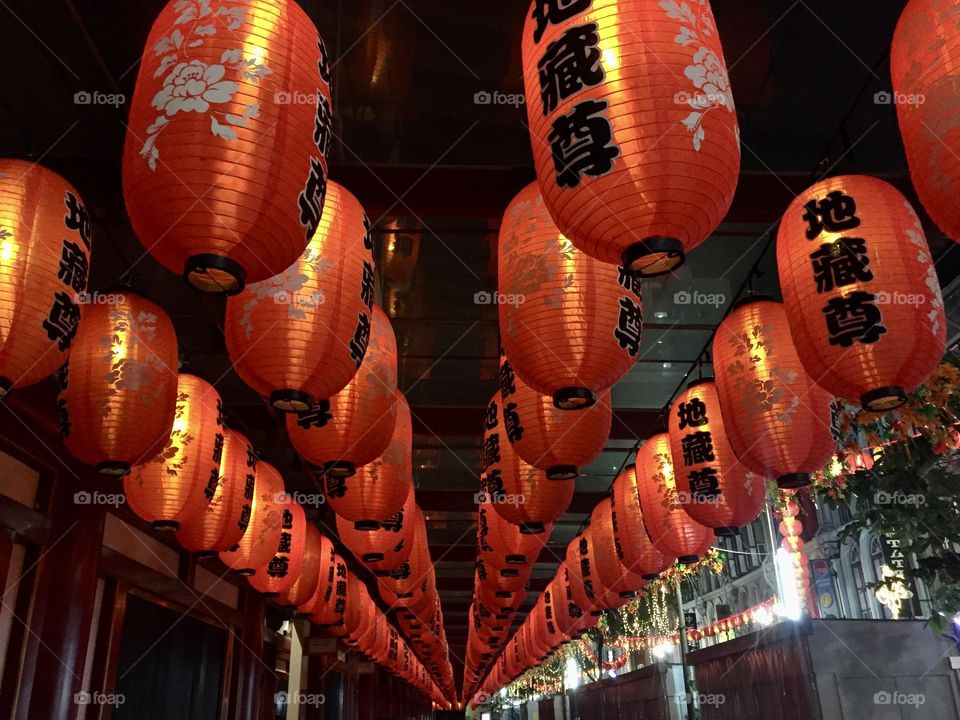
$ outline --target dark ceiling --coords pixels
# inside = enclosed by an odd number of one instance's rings
[[[387,230],[399,228],[421,244],[414,273],[400,282],[381,277],[381,298],[393,321],[401,350],[400,377],[415,417],[414,473],[419,502],[425,513],[455,667],[463,656],[475,557],[474,512],[482,409],[494,390],[497,346],[496,307],[474,303],[474,293],[495,288],[495,240],[500,217],[511,197],[534,177],[523,107],[475,103],[477,92],[521,93],[520,32],[528,1],[454,2],[447,0],[300,0],[323,34],[334,63],[336,132],[330,175],[360,198],[385,243]],[[617,415],[608,449],[584,472],[573,504],[533,572],[530,601],[551,576],[563,548],[609,484],[627,449],[644,434],[700,353],[764,245],[762,237],[816,170],[874,173],[889,178],[911,195],[893,106],[876,103],[875,93],[890,88],[887,49],[904,0],[873,0],[869,3],[825,0],[714,0],[713,5],[730,71],[742,131],[743,171],[733,210],[713,238],[694,253],[677,277],[645,283],[646,336],[637,367],[613,392]],[[163,0],[0,0],[0,34],[5,52],[0,93],[0,154],[32,158],[63,174],[81,192],[95,219],[91,288],[103,288],[125,278],[167,310],[175,321],[183,355],[194,371],[217,383],[232,422],[256,442],[265,457],[283,470],[290,488],[307,488],[312,482],[291,450],[275,413],[231,372],[222,337],[223,298],[199,295],[145,254],[130,230],[121,195],[120,160],[127,107],[77,105],[75,92],[131,94],[144,41]],[[927,223],[944,285],[956,274],[953,248]],[[682,289],[724,295],[725,304],[715,307],[677,304],[675,294]],[[776,290],[773,270],[758,281],[761,290]]]

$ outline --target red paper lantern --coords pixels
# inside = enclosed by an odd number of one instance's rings
[[[891,185],[869,176],[853,175],[827,178],[795,197],[782,220],[777,241],[777,259],[787,318],[800,360],[814,381],[832,394],[862,405],[867,411],[882,412],[900,406],[937,366],[945,350],[946,322],[939,283],[920,220],[906,198]]]
[[[487,561],[490,559],[481,553],[476,562],[477,573],[481,582],[488,586],[497,593],[513,593],[525,587],[529,581],[532,570],[531,565],[522,565],[511,567],[504,567],[502,560],[491,564]]]
[[[344,544],[370,571],[379,574],[386,573],[406,562],[410,557],[415,536],[414,532],[418,522],[423,521],[416,503],[414,490],[411,483],[406,501],[400,511],[386,521],[378,523],[376,529],[366,530],[356,530],[353,523],[337,515],[336,522],[338,534]]]
[[[593,541],[594,556],[599,584],[608,593],[613,593],[624,599],[633,598],[638,590],[646,583],[642,574],[627,568],[620,559],[617,547],[617,538],[614,532],[613,521],[612,502],[611,498],[604,498],[595,508],[591,516],[590,524]]]
[[[242,575],[251,575],[260,567],[266,564],[276,553],[280,540],[283,521],[282,503],[285,498],[283,478],[273,466],[264,462],[257,462],[255,473],[255,493],[253,498],[249,523],[237,547],[219,554],[222,562]]]
[[[566,565],[571,593],[577,605],[587,611],[597,613],[607,608],[603,606],[604,588],[600,586],[597,570],[591,528],[587,527],[584,531],[570,541],[567,547],[564,560]]]
[[[640,505],[646,528],[654,545],[664,554],[677,557],[680,563],[689,564],[695,562],[711,548],[715,536],[711,530],[696,522],[685,512],[678,499],[669,436],[663,432],[652,437],[639,449],[636,460],[636,472]]]
[[[422,598],[431,593],[435,586],[432,561],[429,554],[428,541],[425,524],[421,512],[418,516],[419,522],[415,522],[410,556],[405,562],[393,569],[388,574],[378,577],[381,595],[389,605],[402,605],[406,607],[416,606],[421,607]]]
[[[74,456],[105,474],[122,476],[134,465],[150,459],[163,449],[170,434],[176,409],[178,356],[176,335],[172,323],[160,307],[127,290],[113,297],[113,304],[95,304],[85,306],[65,371],[60,373],[61,389],[58,404],[61,429],[66,447]]]
[[[307,521],[304,548],[300,570],[294,582],[288,589],[281,593],[278,602],[281,606],[289,608],[296,608],[305,604],[313,597],[320,583],[319,575],[323,558],[323,544],[324,538],[312,523]]]
[[[133,229],[145,248],[170,271],[183,274],[195,287],[208,292],[239,292],[246,281],[256,282],[278,274],[294,262],[321,223],[332,125],[329,58],[310,18],[293,0],[257,0],[218,8],[215,14],[207,4],[167,3],[149,34],[132,101],[123,159],[123,192]]]
[[[286,421],[288,434],[294,447],[305,459],[325,472],[345,476],[353,475],[356,467],[371,463],[386,450],[396,424],[397,408],[395,397],[397,390],[397,343],[389,320],[379,307],[373,307],[369,346],[357,373],[345,388],[331,397],[327,411],[320,407],[296,416],[288,415]]]
[[[87,211],[74,188],[57,174],[35,163],[11,159],[0,159],[0,399],[13,387],[33,384],[51,375],[64,363],[80,319],[80,305],[86,294],[91,248],[91,233]]]
[[[575,480],[549,480],[544,472],[529,465],[517,458],[514,471],[503,475],[501,489],[495,486],[493,478],[489,473],[486,478],[487,492],[494,499],[493,506],[500,515],[509,522],[520,527],[521,532],[527,534],[542,534],[548,525],[558,519],[565,513],[572,500],[575,488]]]
[[[572,479],[578,476],[580,467],[586,466],[603,451],[609,436],[612,420],[612,404],[609,390],[603,391],[595,404],[582,412],[574,413],[557,408],[549,397],[536,392],[516,376],[508,359],[501,355],[500,378],[504,383],[501,387],[503,409],[508,422],[507,435],[517,456],[532,465],[545,471],[549,479]]]
[[[275,550],[275,555],[264,565],[258,568],[248,580],[255,589],[269,597],[278,596],[293,586],[299,576],[306,544],[307,521],[302,507],[288,496],[287,500],[281,503],[282,518],[280,539]]]
[[[479,553],[489,567],[501,573],[521,567],[529,567],[536,563],[542,550],[548,542],[553,528],[552,524],[545,525],[542,532],[534,534],[524,534],[518,526],[509,522],[494,510],[491,502],[485,502],[479,507],[477,530]]]
[[[569,575],[565,564],[561,563],[555,576],[548,586],[546,592],[551,593],[551,600],[554,617],[560,632],[571,638],[579,633],[585,615],[588,615],[585,608],[580,607],[575,600],[569,587]]]
[[[239,543],[249,523],[255,489],[256,458],[248,441],[241,433],[222,427],[223,439],[218,481],[212,499],[200,513],[182,521],[176,533],[176,539],[185,549],[201,556],[213,556],[219,552],[229,550]]]
[[[561,4],[534,2],[524,27],[522,51],[529,126],[539,183],[550,211],[561,230],[584,252],[607,263],[620,263],[649,277],[670,272],[719,225],[731,204],[740,168],[739,130],[722,49],[709,3],[667,3],[657,0],[578,0]]]
[[[505,353],[518,376],[537,393],[550,396],[558,408],[570,410],[581,409],[596,403],[596,395],[613,386],[634,366],[641,343],[642,301],[639,279],[582,254],[553,224],[535,183],[522,190],[507,208],[501,226],[498,250],[499,292],[499,327]]]
[[[750,524],[760,513],[766,501],[766,480],[751,472],[737,458],[727,437],[715,382],[709,378],[692,382],[675,402],[669,416],[669,435],[679,501],[688,515],[700,524],[714,529],[718,535],[736,536],[740,527]]]
[[[734,309],[718,327],[713,345],[717,389],[727,436],[738,458],[752,471],[766,478],[774,478],[782,488],[801,487],[810,483],[810,474],[823,469],[835,451],[835,442],[830,432],[832,396],[813,381],[804,368],[790,333],[786,311],[783,305],[764,298],[756,298],[747,301]]]
[[[180,374],[178,379],[175,418],[165,448],[150,461],[134,467],[124,479],[125,496],[133,512],[159,530],[177,530],[182,522],[201,514],[213,499],[219,483],[220,464],[225,440],[222,420],[220,396],[210,384],[194,375]]]
[[[641,576],[645,580],[652,580],[676,561],[676,555],[664,555],[651,540],[646,527],[639,500],[636,465],[629,465],[622,470],[613,483],[613,491],[611,497],[611,524],[617,541],[616,546],[618,558],[626,569]]]
[[[371,315],[374,291],[374,276],[369,223],[358,201],[343,187],[330,182],[322,224],[298,260],[278,274],[251,285],[227,302],[225,337],[230,360],[242,380],[270,400],[274,407],[285,412],[308,412],[315,405],[326,411],[329,398],[342,390],[356,374],[364,358],[371,333]]]
[[[347,569],[343,559],[338,556],[333,545],[328,538],[321,536],[321,555],[317,586],[310,600],[297,608],[302,612],[310,615],[311,622],[322,627],[332,626],[341,622],[346,603],[346,585]]]
[[[960,240],[960,210],[956,202],[957,191],[960,187],[960,162],[955,155],[960,133],[954,119],[957,113],[958,63],[960,56],[957,28],[958,7],[950,0],[912,0],[907,3],[894,33],[890,61],[894,94],[889,98],[895,105],[912,182],[925,209],[936,224],[953,240]]]

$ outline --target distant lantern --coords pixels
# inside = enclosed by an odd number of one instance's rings
[[[629,465],[622,470],[613,483],[611,499],[611,522],[616,540],[616,547],[619,559],[629,571],[639,574],[646,580],[652,580],[676,561],[676,555],[665,554],[653,544],[646,527],[640,505],[638,491],[636,465]]]
[[[370,341],[375,282],[369,221],[356,198],[341,186],[331,182],[321,224],[300,257],[273,276],[251,285],[238,295],[228,299],[225,321],[226,346],[234,368],[243,381],[270,400],[277,409],[286,412],[306,412],[318,404],[326,411],[330,397],[344,389],[360,368]]]
[[[397,348],[396,339],[388,318],[378,306],[373,308],[369,348],[357,373],[344,389],[329,398],[328,408],[316,407],[304,413],[287,416],[286,423],[291,443],[300,455],[326,473],[344,476],[352,476],[357,467],[370,463],[386,450],[395,426],[397,414],[395,395],[397,391]]]
[[[122,476],[134,465],[150,459],[163,449],[170,435],[176,410],[178,355],[176,335],[171,321],[160,307],[127,289],[112,297],[112,303],[87,305],[83,310],[81,322],[73,343],[69,360],[60,373],[61,389],[58,401],[58,414],[65,445],[74,456],[105,474]]]
[[[597,614],[608,608],[603,606],[605,590],[600,584],[597,568],[593,537],[589,526],[571,540],[566,548],[565,561],[572,596],[580,607],[587,611]]]
[[[752,471],[766,478],[776,479],[781,488],[795,488],[810,484],[810,474],[822,470],[837,450],[831,432],[831,405],[834,397],[817,385],[806,372],[800,356],[812,352],[810,348],[795,348],[784,306],[768,299],[752,298],[733,309],[718,327],[713,345],[716,381],[726,433],[737,456]]]
[[[307,521],[302,563],[297,577],[291,586],[282,592],[277,602],[283,607],[296,608],[308,602],[313,596],[319,585],[320,579],[319,575],[323,558],[323,537],[313,523]]]
[[[502,355],[500,373],[503,384],[501,390],[507,437],[517,455],[526,462],[545,471],[549,479],[570,479],[578,476],[580,468],[587,465],[602,452],[609,437],[612,421],[612,404],[609,390],[603,391],[593,406],[582,412],[574,413],[559,409],[553,404],[552,399],[533,390],[515,374],[508,358]]]
[[[650,438],[638,451],[636,462],[638,494],[646,528],[653,543],[664,554],[677,557],[680,563],[689,564],[695,562],[710,549],[716,536],[712,530],[696,522],[684,511],[679,499],[674,472],[675,463],[671,453],[669,436],[662,431]]]
[[[273,557],[265,564],[259,567],[248,579],[252,587],[269,597],[279,596],[295,583],[299,575],[306,545],[307,522],[303,508],[288,495],[285,500],[279,504],[281,511],[281,533]]]
[[[496,484],[494,478],[488,474],[485,478],[485,492],[494,498],[493,507],[506,520],[520,527],[521,532],[525,534],[542,534],[548,525],[558,519],[566,512],[573,498],[575,487],[575,480],[549,480],[544,472],[517,459],[514,470],[503,476],[501,485]]]
[[[670,272],[719,225],[731,205],[740,169],[739,128],[721,43],[709,3],[704,0],[692,5],[658,0],[625,0],[615,3],[593,3],[589,0],[533,3],[523,31],[522,52],[528,117],[535,165],[546,203],[559,228],[584,252],[605,262],[622,264],[648,277]]]
[[[80,307],[86,295],[91,251],[91,233],[88,213],[75,189],[57,174],[31,162],[0,158],[0,398],[13,387],[33,384],[51,375],[64,363],[80,319]]]
[[[345,608],[347,590],[346,583],[348,570],[342,558],[338,556],[331,541],[324,536],[321,541],[321,558],[317,586],[311,599],[297,608],[302,612],[310,615],[311,622],[321,627],[336,625],[340,622]]]
[[[134,233],[159,262],[203,291],[237,293],[248,282],[258,282],[281,272],[297,259],[320,225],[327,185],[327,161],[332,135],[331,81],[328,55],[312,21],[294,0],[256,0],[211,8],[209,3],[168,2],[151,28],[132,99],[123,158],[123,191]]]
[[[933,221],[954,241],[960,241],[960,205],[956,202],[960,184],[960,162],[956,154],[960,132],[955,119],[957,115],[957,88],[960,81],[960,47],[957,43],[958,6],[952,0],[912,0],[907,3],[894,32],[890,58],[894,94],[889,98],[895,106],[912,181],[921,202]]]
[[[553,526],[547,523],[539,534],[524,534],[519,527],[509,522],[495,511],[491,500],[487,496],[479,507],[477,529],[479,554],[484,560],[488,568],[503,574],[515,571],[522,567],[532,567],[549,541]]]
[[[829,392],[851,402],[859,402],[869,412],[883,412],[900,406],[937,366],[945,352],[946,323],[940,287],[932,256],[919,218],[906,198],[896,188],[874,177],[857,175],[832,177],[822,181],[797,196],[782,219],[777,242],[777,258],[788,323],[802,363],[815,382]]]
[[[640,569],[627,567],[621,559],[617,547],[618,541],[613,524],[612,498],[605,498],[598,503],[591,516],[590,524],[594,545],[594,556],[596,563],[596,573],[601,587],[608,593],[616,593],[620,598],[627,599],[634,597],[636,593],[646,582]]]
[[[338,515],[336,519],[337,532],[343,543],[370,571],[376,574],[384,574],[406,562],[409,558],[412,551],[416,525],[420,511],[416,503],[414,487],[410,484],[407,498],[400,510],[388,519],[379,523],[375,529],[365,530],[357,530],[352,522]]]
[[[182,521],[176,533],[176,540],[187,550],[202,556],[213,556],[222,551],[228,551],[239,543],[249,523],[255,491],[256,456],[249,442],[242,434],[227,428],[222,428],[223,442],[219,470],[218,481],[211,500],[200,513]]]
[[[221,460],[225,441],[220,396],[210,384],[196,376],[183,373],[178,377],[175,419],[165,447],[152,459],[136,467],[123,479],[126,499],[134,513],[158,530],[177,530],[183,522],[203,513],[213,499],[219,484]]]
[[[412,482],[412,423],[409,407],[402,394],[397,393],[396,398],[398,413],[392,437],[384,453],[372,462],[357,469],[354,476],[344,477],[330,473],[323,475],[326,500],[337,515],[354,523],[357,530],[375,530],[400,510],[408,496]]]
[[[699,523],[715,530],[719,536],[733,536],[738,534],[739,528],[752,522],[762,511],[766,498],[766,479],[752,473],[736,456],[727,436],[716,386],[712,378],[693,381],[675,402],[669,416],[669,435],[679,501],[689,516]]]
[[[250,521],[237,547],[219,555],[222,562],[242,575],[251,575],[259,568],[267,563],[275,554],[279,545],[283,521],[283,503],[285,496],[283,479],[273,466],[264,462],[257,462],[255,492],[252,504]]]
[[[558,408],[569,410],[582,409],[596,403],[596,395],[612,387],[632,368],[640,352],[643,312],[640,279],[594,259],[577,249],[554,225],[535,183],[522,190],[507,207],[501,227],[498,250],[499,298],[499,324],[504,350],[518,376],[535,391],[551,397]]]

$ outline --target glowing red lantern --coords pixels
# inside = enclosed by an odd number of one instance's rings
[[[273,557],[264,565],[258,568],[248,579],[253,588],[270,597],[278,596],[290,588],[299,576],[306,544],[307,521],[302,507],[288,496],[285,502],[280,503],[282,515],[280,538]]]
[[[751,298],[734,309],[718,327],[713,345],[716,382],[726,434],[737,456],[750,470],[766,478],[774,478],[782,488],[801,487],[810,483],[810,474],[823,468],[835,451],[835,442],[830,432],[832,396],[817,385],[805,370],[790,333],[786,312],[783,305],[764,298]]]
[[[520,527],[521,532],[525,534],[542,534],[546,527],[565,513],[572,500],[575,488],[575,480],[550,480],[543,471],[528,465],[517,457],[514,471],[503,475],[501,487],[496,487],[494,478],[490,474],[486,475],[487,492],[494,499],[493,507],[507,521]]]
[[[611,497],[611,524],[617,541],[616,546],[618,558],[626,569],[641,576],[645,580],[652,580],[675,562],[676,557],[662,553],[652,541],[647,531],[639,500],[636,465],[629,465],[622,470],[613,483],[613,491]]]
[[[617,547],[617,538],[614,532],[612,505],[612,498],[604,498],[595,508],[591,516],[590,523],[596,571],[600,586],[608,593],[613,593],[624,599],[631,599],[645,583],[643,575],[625,566],[620,559]]]
[[[134,513],[158,530],[177,530],[182,522],[201,514],[213,499],[219,482],[220,465],[225,439],[223,429],[220,396],[210,384],[194,375],[179,374],[175,418],[165,448],[149,462],[136,466],[123,478],[126,499]]]
[[[602,602],[604,598],[604,588],[600,587],[596,565],[591,528],[588,526],[584,531],[570,541],[567,547],[564,560],[566,565],[571,593],[577,605],[585,610],[598,613],[603,609]]]
[[[654,545],[664,554],[677,557],[680,563],[689,564],[695,562],[711,548],[715,536],[711,530],[696,522],[685,512],[678,498],[669,438],[664,432],[652,436],[638,451],[636,462],[638,494],[646,528]]]
[[[280,273],[252,285],[226,303],[225,335],[228,352],[237,374],[250,386],[269,399],[275,408],[287,412],[308,412],[315,405],[326,411],[330,397],[344,389],[360,368],[370,338],[374,280],[369,224],[359,202],[344,188],[331,182],[321,226],[299,259]]]
[[[223,440],[218,481],[211,500],[200,513],[182,521],[176,533],[176,539],[185,549],[201,556],[213,556],[219,552],[229,550],[239,543],[248,525],[255,488],[255,476],[256,458],[248,440],[238,432],[222,427]]]
[[[418,522],[424,522],[419,516],[420,511],[416,504],[414,488],[410,485],[407,498],[401,510],[386,521],[378,523],[376,529],[364,530],[355,530],[354,523],[339,516],[336,517],[337,531],[342,541],[350,550],[368,569],[376,574],[386,573],[406,562],[411,555],[414,539],[414,532]]]
[[[278,274],[295,261],[320,224],[327,181],[327,156],[332,135],[329,62],[324,45],[308,15],[293,0],[257,0],[212,12],[208,4],[167,3],[150,30],[133,97],[123,158],[123,193],[136,236],[159,262],[206,292],[239,292],[245,281],[256,282]]]
[[[255,472],[255,493],[253,497],[249,523],[237,547],[219,554],[222,562],[242,575],[251,575],[260,567],[266,564],[275,554],[279,545],[283,521],[282,503],[285,497],[283,480],[278,471],[270,464],[263,462],[257,462]]]
[[[536,563],[542,550],[549,540],[553,528],[552,524],[545,525],[542,532],[534,534],[524,534],[518,526],[509,522],[494,510],[491,503],[485,502],[479,507],[477,529],[478,545],[480,556],[489,567],[501,573],[522,566],[531,566]]]
[[[343,559],[338,556],[333,545],[328,538],[321,536],[321,552],[317,586],[309,601],[297,608],[302,612],[310,615],[311,622],[322,627],[336,625],[341,621],[346,602],[346,585],[347,569]]]
[[[597,261],[575,248],[552,222],[535,183],[522,190],[507,208],[501,227],[498,248],[499,298],[499,326],[504,350],[518,376],[536,392],[551,397],[557,408],[574,410],[594,405],[597,394],[615,385],[636,362],[641,340],[642,302],[639,279]]]
[[[372,462],[357,469],[352,478],[328,474],[324,476],[327,501],[337,514],[347,520],[354,521],[356,530],[376,530],[381,522],[386,521],[401,510],[408,496],[412,481],[412,425],[409,407],[401,394],[396,394],[397,418],[391,440],[383,455]]]
[[[945,351],[946,323],[939,283],[920,220],[906,198],[891,185],[866,175],[834,176],[816,184],[796,197],[782,219],[777,241],[777,259],[787,318],[800,359],[813,381],[831,393],[852,402],[860,402],[867,411],[880,412],[898,407],[935,369]]]
[[[395,427],[397,412],[395,397],[397,390],[397,345],[390,321],[380,308],[375,306],[373,310],[369,345],[359,370],[345,388],[331,397],[326,411],[320,407],[296,416],[288,415],[286,422],[288,434],[294,447],[305,459],[325,472],[343,476],[353,475],[357,467],[370,463],[386,450]]]
[[[958,7],[949,0],[912,0],[907,3],[894,34],[890,57],[890,65],[894,93],[891,99],[895,105],[912,181],[922,204],[936,224],[953,240],[960,240],[960,209],[956,204],[957,191],[960,187],[960,163],[955,154],[960,132],[954,120],[957,111],[958,61],[960,57],[956,28]]]
[[[60,376],[62,384],[58,404],[61,429],[66,447],[74,456],[105,474],[124,475],[133,465],[145,462],[162,450],[170,434],[176,409],[178,356],[176,335],[171,321],[157,305],[128,290],[113,297],[113,304],[95,304],[85,306],[66,369]]]
[[[603,391],[594,405],[583,411],[574,413],[557,408],[549,397],[536,392],[515,375],[508,359],[502,355],[500,374],[503,411],[508,424],[507,435],[515,452],[522,460],[545,471],[549,479],[571,479],[578,476],[580,467],[586,466],[603,451],[609,436],[612,420],[612,406],[609,390]]]
[[[306,603],[312,598],[320,583],[319,575],[323,558],[323,537],[312,523],[307,522],[303,554],[299,573],[291,586],[280,594],[278,602],[283,607],[296,608]]]
[[[649,277],[670,272],[720,224],[732,202],[740,167],[738,123],[721,45],[709,2],[692,5],[654,0],[577,0],[559,4],[534,2],[523,31],[523,60],[528,119],[539,182],[551,214],[562,231],[587,254],[609,263],[620,263]]]
[[[80,319],[80,305],[86,293],[91,249],[91,234],[87,211],[74,188],[57,174],[35,163],[11,159],[0,159],[0,398],[13,387],[33,384],[51,375],[64,363]]]
[[[718,535],[736,536],[739,528],[752,522],[763,509],[766,497],[765,480],[750,471],[738,460],[727,437],[715,382],[709,378],[692,382],[675,402],[669,416],[669,435],[679,501],[688,515],[700,524],[714,529]]]

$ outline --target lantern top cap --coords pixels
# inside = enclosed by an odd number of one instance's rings
[[[778,302],[770,295],[750,295],[735,302],[730,309],[732,311],[753,303],[760,302]]]
[[[687,384],[687,390],[694,388],[702,384],[715,381],[715,378],[712,376],[704,376],[705,377],[695,379]]]

